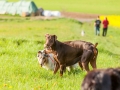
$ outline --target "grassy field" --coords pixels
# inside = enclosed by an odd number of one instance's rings
[[[48,71],[40,67],[38,63],[36,55],[38,50],[39,50],[43,49],[43,45],[45,41],[45,39],[44,35],[47,33],[52,34],[56,34],[58,38],[59,41],[74,40],[85,40],[94,43],[99,42],[98,47],[99,53],[97,61],[97,67],[100,68],[116,67],[120,66],[119,61],[120,63],[120,43],[118,43],[120,38],[120,29],[118,28],[113,27],[109,27],[107,37],[97,36],[94,35],[94,31],[93,22],[85,23],[81,23],[72,19],[67,19],[63,18],[51,20],[33,20],[29,18],[12,17],[6,16],[8,17],[0,18],[0,50],[0,78],[1,76],[0,83],[0,90],[80,90],[80,86],[85,74],[87,74],[83,71],[81,71],[79,67],[72,72],[66,72],[63,77],[59,77],[59,72],[55,75],[54,76],[52,71]],[[81,30],[85,30],[85,35],[83,38],[80,34]],[[102,29],[101,32],[102,34]]]
[[[42,50],[43,49],[43,45],[45,42],[45,37],[44,37],[46,33],[52,34],[56,34],[58,38],[59,41],[74,40],[83,40],[94,43],[98,42],[98,46],[97,47],[99,51],[99,54],[97,60],[97,65],[98,69],[100,68],[119,67],[120,65],[120,42],[119,44],[120,36],[120,28],[112,27],[110,26],[108,29],[108,33],[106,37],[99,36],[95,36],[93,24],[94,22],[83,23],[70,19],[62,18],[50,20],[34,20],[30,18],[25,18],[14,16],[7,16],[0,15],[0,70],[0,90],[80,90],[80,86],[84,77],[87,74],[83,71],[81,71],[79,67],[72,72],[68,72],[64,73],[63,77],[59,77],[59,73],[58,71],[56,75],[53,75],[53,71],[48,71],[40,67],[38,63],[36,53],[37,55],[38,50]],[[89,2],[86,0],[56,0],[58,1],[52,0],[51,1],[45,0],[34,0],[34,1],[38,7],[42,7],[47,10],[53,10],[68,11],[73,12],[88,13],[101,14],[118,15],[120,14],[119,9],[119,5],[120,1],[118,0],[115,1],[111,0],[104,0],[104,2],[101,0],[89,0]],[[83,29],[85,31],[85,35],[83,38],[80,34]],[[19,1],[17,0],[7,0],[10,1]],[[101,35],[102,33],[102,28],[101,30]],[[90,69],[92,69],[91,66]]]
[[[94,0],[89,0],[89,2],[86,0],[49,0],[51,1],[47,0],[34,0],[34,1],[38,8],[41,7],[46,10],[53,10],[66,11],[73,12],[88,13],[101,14],[120,15],[120,9],[119,11],[120,5],[119,6],[120,0],[115,0],[117,1],[111,0],[107,0],[101,1],[103,0],[96,0],[98,1]],[[7,0],[10,1],[19,1],[17,0]]]

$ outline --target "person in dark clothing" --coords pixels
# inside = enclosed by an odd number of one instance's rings
[[[102,36],[106,36],[109,23],[108,19],[107,18],[106,16],[102,23],[103,25],[103,31]]]
[[[95,28],[95,34],[99,36],[100,34],[100,30],[101,20],[100,20],[98,15],[97,19],[96,19],[94,24]]]

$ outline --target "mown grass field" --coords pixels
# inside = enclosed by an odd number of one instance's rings
[[[115,0],[117,1],[111,0],[107,0],[101,1],[103,0],[96,0],[98,1],[94,0],[88,0],[90,1],[84,0],[49,0],[51,1],[47,0],[34,0],[34,1],[38,8],[41,7],[46,10],[56,10],[63,11],[74,12],[87,13],[102,14],[107,14],[112,15],[110,14],[115,15],[120,15],[120,9],[119,11],[120,5],[119,6],[120,0]],[[17,0],[7,0],[10,1],[19,1]]]
[[[58,36],[58,40],[62,41],[71,40],[85,40],[93,43],[97,42],[99,43],[98,47],[99,53],[97,61],[97,67],[99,68],[118,67],[120,66],[119,61],[120,63],[120,52],[119,54],[120,46],[119,40],[120,38],[120,29],[118,28],[109,27],[107,37],[97,36],[94,35],[94,31],[93,22],[87,23],[81,23],[72,19],[67,19],[63,18],[51,20],[32,20],[29,18],[10,17],[8,18],[9,17],[0,19],[0,50],[0,78],[1,76],[0,83],[0,89],[3,90],[80,90],[80,86],[83,79],[86,73],[83,71],[81,71],[79,67],[71,73],[67,72],[63,74],[65,75],[62,77],[59,76],[59,72],[55,75],[54,76],[52,71],[48,71],[40,67],[38,63],[36,55],[38,50],[39,50],[43,49],[43,45],[45,41],[44,35],[47,33],[51,34],[55,34]],[[85,30],[85,35],[83,38],[80,34],[81,30]]]

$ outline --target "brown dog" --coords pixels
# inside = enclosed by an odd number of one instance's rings
[[[50,49],[55,56],[55,58],[57,62],[54,72],[55,74],[58,70],[60,66],[60,74],[62,77],[63,73],[63,72],[66,67],[66,66],[70,66],[78,62],[80,67],[83,69],[85,69],[88,73],[89,69],[89,65],[88,67],[89,61],[90,63],[94,70],[95,68],[96,70],[96,60],[98,53],[97,47],[96,49],[97,44],[95,45],[92,44],[92,43],[84,41],[77,40],[75,41],[71,41],[61,42],[57,40],[57,36],[55,35],[50,35],[48,34],[45,36],[46,38],[45,48],[49,51]]]
[[[120,90],[120,68],[110,68],[106,69],[102,69],[90,71],[85,77],[81,85],[81,90]]]

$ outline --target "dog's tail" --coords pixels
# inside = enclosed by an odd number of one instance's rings
[[[99,43],[95,43],[94,47],[96,48],[98,44]]]

